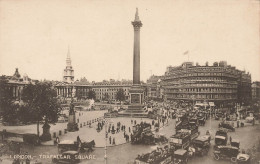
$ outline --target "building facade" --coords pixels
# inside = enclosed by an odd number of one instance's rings
[[[252,99],[255,100],[260,100],[260,81],[254,81],[252,84]]]
[[[88,97],[89,91],[94,91],[96,96],[96,99],[101,101],[116,100],[116,96],[117,92],[121,89],[123,90],[126,98],[127,100],[129,97],[129,89],[130,89],[132,85],[132,81],[123,80],[121,81],[116,81],[111,79],[110,81],[103,80],[102,82],[94,82],[94,81],[90,83],[89,82],[85,82],[83,83],[79,81],[75,81],[74,83],[70,83],[60,82],[55,85],[55,87],[57,90],[57,95],[61,97],[70,98],[72,97],[81,98],[87,99]]]
[[[150,99],[155,100],[159,99],[163,99],[163,88],[161,86],[161,78],[162,80],[163,76],[158,76],[152,75],[147,81],[147,95],[149,98]]]
[[[27,74],[23,74],[25,75],[21,76],[18,69],[17,67],[13,76],[5,76],[5,77],[7,81],[8,88],[10,92],[10,96],[11,94],[14,100],[21,100],[22,91],[24,87],[25,86],[31,83],[34,84],[38,80],[33,80],[30,78],[29,78]]]
[[[211,66],[207,63],[201,67],[199,64],[194,65],[193,62],[184,62],[182,65],[174,67],[170,66],[167,69],[164,75],[156,89],[163,88],[163,95],[165,100],[179,101],[200,102],[208,101],[209,102],[214,102],[215,105],[223,107],[233,105],[236,103],[247,104],[251,98],[251,75],[245,71],[241,71],[232,66],[227,64],[225,61],[215,62]],[[155,88],[152,89],[155,90]]]

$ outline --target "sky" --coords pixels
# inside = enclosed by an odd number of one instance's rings
[[[85,77],[90,81],[101,81],[105,79],[132,79],[133,65],[133,47],[134,31],[131,23],[134,19],[136,7],[138,7],[140,20],[144,23],[140,33],[141,75],[141,80],[146,81],[150,75],[163,75],[168,65],[177,66],[188,60],[203,65],[208,61],[210,65],[216,61],[225,61],[229,64],[241,70],[245,70],[251,73],[253,81],[260,80],[260,13],[259,0],[137,0],[30,0],[0,0],[0,75],[13,75],[16,67],[22,75],[26,74],[33,79],[61,80],[66,63],[66,58],[69,47],[76,80]],[[188,51],[188,56],[183,54]]]

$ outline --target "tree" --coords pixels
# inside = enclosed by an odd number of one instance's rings
[[[96,99],[96,95],[95,91],[91,90],[88,92],[88,98],[90,99],[94,99],[95,100]]]
[[[125,100],[125,96],[124,91],[123,89],[119,89],[119,90],[116,95],[116,100],[120,101],[120,105],[121,103],[121,102]]]
[[[23,90],[22,95],[22,99],[24,102],[27,109],[30,110],[31,115],[30,120],[30,121],[37,122],[37,135],[39,138],[39,123],[45,118],[46,123],[48,121],[53,122],[57,121],[60,110],[61,110],[60,105],[58,102],[56,92],[51,83],[45,82],[39,82],[34,85],[32,84],[27,85]]]
[[[79,88],[76,92],[76,96],[77,100],[81,100],[83,97],[84,92],[80,89]]]
[[[12,91],[8,85],[8,81],[6,77],[5,76],[1,76],[0,79],[0,116],[2,116],[4,122],[14,122],[17,118],[17,113],[18,105],[15,105],[13,102]]]

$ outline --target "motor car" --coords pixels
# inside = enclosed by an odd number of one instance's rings
[[[232,139],[231,144],[231,146],[239,148],[240,146],[240,141],[237,139]]]
[[[220,122],[218,127],[220,128],[224,128],[234,132],[235,131],[235,127],[228,123],[222,122]]]
[[[53,163],[62,164],[73,164],[80,163],[79,154],[77,151],[65,151],[67,152],[63,152],[60,157],[59,155],[57,158],[53,158],[52,161]]]
[[[205,135],[207,136],[200,136],[193,141],[192,144],[192,145],[195,149],[195,155],[199,155],[203,156],[207,154],[208,154],[209,149],[210,147],[210,143],[209,136]]]
[[[255,118],[251,116],[247,117],[245,119],[246,124],[247,123],[252,123],[253,126],[255,123]]]
[[[251,159],[250,155],[241,153],[240,152],[237,156],[237,164],[250,164],[251,163]]]
[[[174,152],[174,157],[173,155],[174,161],[173,159],[174,163],[175,164],[187,164],[188,162],[188,151],[183,149],[179,149]]]
[[[217,146],[217,147],[214,151],[214,159],[217,160],[224,159],[228,159],[232,161],[230,162],[236,162],[237,158],[238,153],[239,155],[239,149],[236,147],[230,146],[230,145],[228,146]]]
[[[220,130],[216,131],[215,138],[215,145],[217,146],[222,145],[226,145],[227,143],[228,138],[227,131],[224,129],[218,129]]]
[[[197,126],[199,123],[198,118],[197,117],[193,117],[189,119],[189,123],[195,123]]]
[[[220,113],[216,113],[215,116],[215,120],[219,120],[219,119],[224,117],[224,114],[219,112]]]

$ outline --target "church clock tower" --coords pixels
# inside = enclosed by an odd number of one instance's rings
[[[63,81],[66,82],[70,83],[74,82],[74,71],[71,64],[70,51],[68,47],[68,51],[66,61],[66,68],[64,69],[63,76]]]

